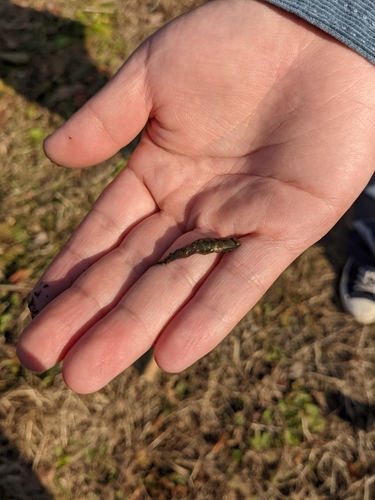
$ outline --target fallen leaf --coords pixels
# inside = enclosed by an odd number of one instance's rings
[[[22,282],[28,278],[31,274],[32,271],[29,269],[19,269],[9,277],[9,282],[13,284],[16,284]]]

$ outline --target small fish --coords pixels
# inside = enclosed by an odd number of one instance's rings
[[[233,237],[229,238],[207,238],[199,239],[171,253],[164,259],[153,264],[154,265],[164,265],[178,259],[185,258],[197,253],[204,255],[212,253],[222,253],[231,251],[241,246],[241,241],[236,238]]]

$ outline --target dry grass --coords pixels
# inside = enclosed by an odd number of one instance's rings
[[[375,496],[375,376],[374,326],[360,327],[340,310],[337,295],[337,274],[342,262],[342,226],[298,259],[281,277],[228,338],[218,348],[185,372],[174,376],[158,372],[145,377],[133,366],[100,392],[89,396],[77,396],[65,387],[58,368],[37,377],[23,369],[15,356],[15,341],[29,319],[26,301],[28,290],[117,170],[125,166],[126,154],[120,154],[104,164],[87,171],[71,172],[51,165],[41,153],[41,138],[61,123],[65,115],[80,105],[97,85],[102,84],[141,41],[171,18],[201,2],[163,0],[150,2],[94,0],[83,4],[70,0],[22,0],[0,4],[0,137],[0,199],[1,203],[0,238],[0,498],[21,500],[68,499],[259,499],[308,499],[369,500]],[[86,74],[73,76],[65,59],[59,68],[46,64],[44,79],[48,83],[31,98],[23,89],[31,77],[31,68],[39,62],[37,48],[28,51],[29,24],[37,23],[39,42],[48,48],[44,60],[53,61],[67,44],[73,60],[86,60]],[[4,61],[4,51],[16,53],[22,63]],[[75,21],[73,25],[58,21],[61,17]],[[60,44],[52,45],[48,29]],[[57,19],[46,16],[43,7]]]

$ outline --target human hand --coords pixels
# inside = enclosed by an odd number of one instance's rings
[[[84,394],[101,388],[153,345],[155,358],[162,369],[173,372],[183,370],[215,347],[253,306],[277,277],[296,257],[328,231],[362,191],[373,172],[375,156],[375,68],[365,59],[301,20],[267,4],[247,0],[216,1],[171,22],[141,46],[108,85],[45,142],[45,152],[55,163],[75,168],[102,162],[132,140],[146,124],[141,141],[125,168],[106,189],[37,284],[32,298],[39,313],[19,339],[18,354],[25,367],[42,372],[63,359],[63,376],[69,388]],[[201,237],[240,237],[243,246],[228,254],[189,257],[163,266],[150,267],[158,258]]]

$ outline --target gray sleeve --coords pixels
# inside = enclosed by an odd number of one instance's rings
[[[295,14],[329,34],[369,60],[371,63],[375,64],[375,5],[374,0],[265,0],[287,11]]]

